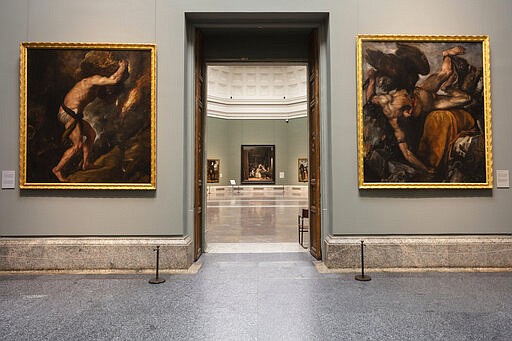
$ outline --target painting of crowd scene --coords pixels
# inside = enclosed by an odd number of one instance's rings
[[[275,184],[275,167],[274,163],[275,149],[275,145],[241,145],[241,159],[242,163],[241,168],[241,172],[242,184],[258,183],[261,184]]]
[[[488,37],[459,36],[447,37],[375,36],[358,36],[358,138],[359,188],[492,188],[491,127]]]
[[[219,183],[220,177],[220,160],[218,159],[208,159],[207,162],[207,183]]]
[[[156,185],[155,116],[155,45],[134,45],[62,43],[22,43],[20,76],[21,88],[21,125],[20,142],[22,154],[20,188],[101,189],[154,189]]]

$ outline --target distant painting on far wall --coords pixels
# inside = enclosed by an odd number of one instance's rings
[[[219,183],[220,177],[220,160],[218,159],[208,159],[207,162],[207,183]]]
[[[492,188],[492,149],[489,60],[489,38],[485,36],[384,36],[360,35],[357,40],[358,128],[358,181],[360,189],[383,188]]]
[[[308,159],[306,158],[299,158],[298,161],[298,181],[301,182],[308,182]]]
[[[133,189],[150,190],[156,188],[156,115],[155,111],[156,77],[156,47],[151,44],[38,43],[21,43],[20,64],[20,189]]]
[[[275,184],[275,145],[241,145],[241,184]]]

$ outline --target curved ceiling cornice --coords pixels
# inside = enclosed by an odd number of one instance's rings
[[[207,95],[207,116],[228,119],[289,119],[307,116],[306,65],[257,65],[247,66],[223,65],[221,66],[209,66],[207,73],[208,90]]]

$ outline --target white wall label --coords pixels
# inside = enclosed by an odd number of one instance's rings
[[[285,173],[283,172],[279,172],[279,177],[280,179],[284,179],[285,177]]]
[[[15,171],[13,170],[3,170],[2,173],[2,189],[14,189],[15,187]]]
[[[497,186],[497,188],[509,188],[509,170],[496,170]]]

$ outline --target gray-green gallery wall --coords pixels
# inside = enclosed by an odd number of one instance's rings
[[[191,131],[187,115],[191,106],[186,80],[191,72],[188,61],[185,14],[189,12],[323,12],[329,14],[327,44],[324,49],[328,62],[323,64],[325,86],[321,90],[323,95],[322,168],[330,186],[323,189],[323,234],[373,234],[512,233],[512,192],[508,189],[495,189],[491,191],[412,191],[362,191],[357,190],[356,81],[356,34],[368,34],[490,35],[494,158],[494,169],[512,169],[512,163],[512,97],[509,92],[512,70],[510,38],[512,34],[512,2],[507,0],[436,0],[424,1],[388,0],[384,2],[368,0],[292,0],[286,1],[264,0],[212,0],[94,1],[72,0],[0,0],[0,137],[0,169],[5,170],[18,170],[19,144],[19,43],[23,41],[155,43],[157,47],[157,190],[153,192],[85,191],[40,191],[22,192],[18,189],[0,191],[0,236],[93,235],[183,235],[189,233],[192,197],[188,185],[191,174],[183,164],[192,148],[188,143]]]
[[[307,118],[284,120],[235,120],[214,118],[210,117],[207,121],[206,130],[206,151],[208,159],[219,159],[221,178],[218,185],[229,185],[229,180],[234,179],[238,185],[241,181],[241,145],[275,145],[275,155],[276,185],[306,185],[298,181],[298,158],[308,158],[308,145]],[[284,178],[280,178],[280,172],[284,172]]]

